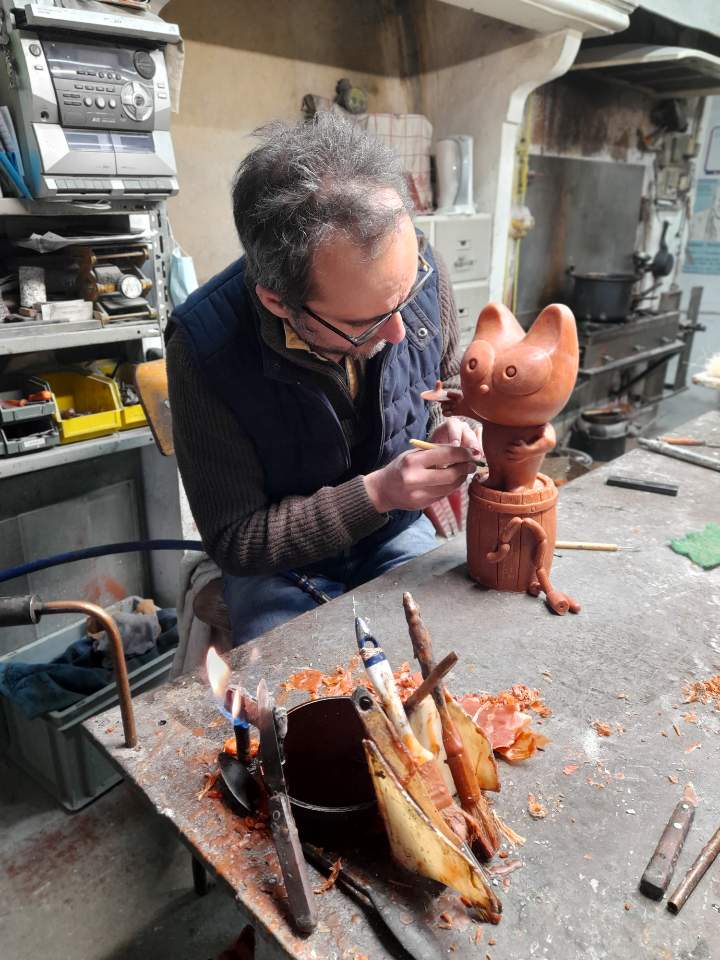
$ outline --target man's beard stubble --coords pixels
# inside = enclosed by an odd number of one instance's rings
[[[298,335],[312,350],[337,363],[347,357],[354,359],[369,360],[381,352],[388,341],[382,340],[370,345],[355,347],[349,344],[347,350],[330,350],[324,345],[317,343],[301,318],[294,318],[292,323]]]

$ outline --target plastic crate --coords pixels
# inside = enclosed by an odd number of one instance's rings
[[[53,400],[45,401],[29,401],[25,407],[3,407],[0,402],[0,426],[54,415],[55,407]],[[0,400],[22,400],[33,394],[49,389],[49,384],[36,378],[27,378],[22,388],[8,390],[0,392]]]
[[[116,399],[120,410],[121,422],[121,430],[134,429],[144,426],[148,424],[144,409],[140,403],[124,405],[122,398],[122,385],[126,384],[135,388],[135,364],[126,362],[118,366],[115,361],[99,361],[94,364],[94,372],[107,378],[112,384],[116,392]]]
[[[7,739],[5,754],[45,789],[64,807],[71,811],[80,809],[121,781],[121,776],[83,727],[84,721],[117,705],[115,686],[111,684],[65,709],[48,713],[30,720],[13,701],[0,696],[0,712],[3,716]],[[6,662],[12,659],[34,662],[51,661],[82,635],[82,625],[74,625],[1,658]],[[175,651],[171,649],[129,673],[130,688],[134,696],[168,679]]]
[[[10,423],[0,426],[0,458],[4,458],[36,452],[55,446],[61,441],[58,429],[52,417],[46,416],[27,420]]]
[[[108,435],[120,430],[122,425],[119,398],[116,387],[108,378],[101,375],[72,371],[48,372],[40,375],[49,383],[55,398],[55,415],[60,431],[60,442],[64,444]],[[68,419],[63,419],[62,414],[71,409],[81,412],[81,415]]]

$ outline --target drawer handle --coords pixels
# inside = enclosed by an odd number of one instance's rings
[[[454,267],[457,269],[472,267],[476,262],[475,258],[468,258],[461,256],[454,261]]]

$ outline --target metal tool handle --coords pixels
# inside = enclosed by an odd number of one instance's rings
[[[308,934],[314,930],[317,924],[317,914],[314,902],[314,895],[309,882],[299,837],[292,812],[289,799],[286,794],[274,793],[268,798],[268,807],[271,829],[286,890],[291,914],[295,924],[301,933]]]
[[[656,440],[650,440],[643,438],[638,438],[638,445],[645,449],[712,470],[720,472],[720,460],[716,460],[698,453],[660,442]]]
[[[0,626],[10,626],[33,625],[38,623],[42,614],[42,602],[39,597],[33,595],[16,597],[0,597]]]
[[[652,899],[660,901],[668,887],[677,861],[695,814],[695,806],[683,800],[675,808],[666,826],[655,850],[642,876],[639,886],[641,892]]]
[[[704,847],[695,862],[668,901],[667,908],[673,913],[677,914],[720,852],[720,827]]]

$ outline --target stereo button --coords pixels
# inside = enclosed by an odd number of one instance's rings
[[[93,105],[93,99],[89,97],[85,97],[83,102],[85,106],[89,107]]]
[[[42,52],[40,45],[37,43],[31,43],[28,48],[29,52],[34,56],[40,56]]]
[[[99,78],[105,78],[105,72],[99,72],[98,75]]]
[[[97,107],[100,109],[104,109],[106,105],[106,100],[102,97],[97,97],[95,102]]]
[[[108,106],[113,109],[117,106],[117,102],[114,98],[110,98],[108,102]]]

